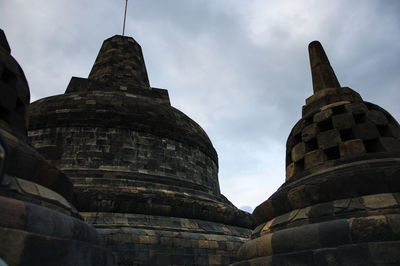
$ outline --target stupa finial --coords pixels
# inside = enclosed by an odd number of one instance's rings
[[[123,24],[123,29],[122,36],[125,36],[125,31],[126,17],[127,10],[128,0],[126,0],[125,5],[124,19]]]
[[[104,41],[90,73],[88,77],[90,79],[105,82],[112,83],[119,86],[135,86],[150,87],[149,81],[141,48],[140,46],[133,38],[119,35],[116,35]]]
[[[323,48],[319,41],[314,41],[309,44],[308,50],[309,48],[309,54],[312,77],[313,87],[314,93],[326,88],[330,88],[341,87],[339,82],[331,66]]]

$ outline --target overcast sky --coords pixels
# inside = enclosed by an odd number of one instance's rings
[[[291,1],[251,0],[129,0],[126,33],[141,44],[144,55],[151,86],[168,89],[172,105],[185,113],[199,124],[206,131],[219,155],[219,180],[222,193],[237,206],[245,209],[254,208],[269,197],[285,180],[285,143],[291,128],[301,118],[301,108],[306,98],[312,95],[312,87],[307,50],[308,43],[318,39],[324,47],[341,85],[350,87],[360,93],[364,100],[374,102],[389,111],[399,121],[400,109],[400,1],[394,0],[295,0]],[[48,96],[64,93],[71,76],[87,77],[103,41],[116,34],[121,34],[125,0],[0,0],[0,27],[5,31],[14,56],[23,68],[30,86],[32,101]]]

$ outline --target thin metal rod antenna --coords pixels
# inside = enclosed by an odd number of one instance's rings
[[[126,17],[127,9],[128,0],[126,0],[125,11],[124,15],[123,30],[122,36],[124,36],[125,30]]]

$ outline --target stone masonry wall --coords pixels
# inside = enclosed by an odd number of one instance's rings
[[[95,169],[102,170],[104,176],[108,170],[139,173],[145,179],[146,175],[178,179],[195,183],[204,191],[215,194],[219,194],[219,186],[217,178],[218,169],[216,163],[198,149],[166,138],[160,138],[148,133],[143,133],[126,129],[94,128],[61,127],[36,130],[30,130],[29,136],[36,149],[48,158],[52,158],[51,162],[64,171],[79,169]]]

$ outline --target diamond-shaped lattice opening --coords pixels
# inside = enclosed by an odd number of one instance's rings
[[[379,143],[378,139],[375,139],[371,140],[364,140],[364,145],[367,153],[381,152],[384,151]]]
[[[344,106],[345,105],[338,105],[340,106],[336,106],[332,108],[332,109],[334,115],[341,114],[346,112],[346,110]]]
[[[314,138],[305,143],[306,145],[306,152],[308,152],[318,149],[318,144],[316,138]]]
[[[357,124],[360,123],[362,123],[366,121],[366,114],[364,113],[354,113],[353,115],[354,119]]]
[[[297,172],[303,171],[304,169],[304,159],[302,159],[300,160],[296,162],[295,161],[295,166],[297,170]]]
[[[391,133],[389,126],[385,125],[381,125],[383,126],[377,126],[379,132],[382,137],[394,137]]]
[[[318,124],[319,131],[322,132],[332,129],[333,129],[333,125],[331,119],[330,119],[323,121],[319,123]]]
[[[324,151],[326,155],[328,160],[332,160],[339,159],[340,157],[340,153],[338,147],[334,147],[327,149]]]
[[[351,128],[349,129],[345,129],[338,131],[340,132],[340,136],[342,141],[346,141],[349,140],[354,139],[354,137],[352,129]]]

